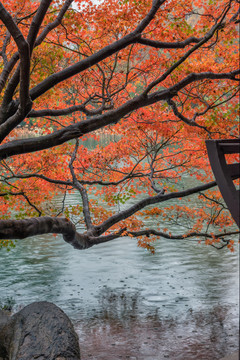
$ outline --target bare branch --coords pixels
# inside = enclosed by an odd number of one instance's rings
[[[203,39],[199,39],[195,37],[191,37],[187,39],[182,41],[172,42],[167,42],[157,41],[149,39],[143,38],[142,37],[136,42],[138,43],[152,47],[160,49],[174,49],[183,48],[193,43],[198,43]]]
[[[73,187],[78,190],[81,196],[83,204],[83,211],[85,223],[87,227],[88,231],[89,230],[93,229],[93,226],[90,213],[89,202],[87,192],[83,186],[77,179],[74,169],[73,164],[76,158],[77,150],[78,150],[79,142],[77,139],[76,142],[75,148],[70,161],[69,166],[71,173],[73,181]]]

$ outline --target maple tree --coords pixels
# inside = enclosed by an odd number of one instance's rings
[[[154,252],[152,241],[159,237],[179,239],[198,239],[218,248],[226,246],[233,250],[234,240],[233,235],[239,232],[220,196],[210,169],[205,146],[205,139],[238,138],[237,114],[239,82],[238,55],[238,1],[212,0],[203,1],[163,0],[146,1],[130,0],[108,0],[98,3],[88,0],[50,1],[10,0],[5,4],[0,3],[0,100],[0,167],[0,232],[1,246],[9,246],[12,240],[45,233],[59,233],[69,243],[78,249],[83,249],[127,235],[138,239],[139,245]],[[65,198],[73,192],[80,195],[78,204],[69,205]],[[169,231],[172,225],[180,231],[174,234]],[[160,226],[152,226],[152,218]],[[237,161],[232,155],[228,161]]]

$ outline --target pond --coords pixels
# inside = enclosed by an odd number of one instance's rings
[[[8,252],[4,248],[0,252],[0,303],[14,301],[14,311],[34,301],[44,300],[53,302],[62,308],[72,320],[79,336],[82,355],[82,359],[112,360],[123,359],[154,360],[169,359],[173,360],[218,359],[236,350],[238,346],[238,317],[239,291],[238,254],[224,249],[220,251],[191,241],[159,240],[156,244],[156,254],[152,255],[137,247],[135,239],[125,237],[84,251],[75,250],[58,236],[45,235],[18,241],[16,248]],[[77,201],[72,194],[72,202]]]

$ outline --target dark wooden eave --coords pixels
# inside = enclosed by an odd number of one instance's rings
[[[235,154],[240,153],[240,139],[227,139],[223,140],[206,140],[206,144],[211,167],[223,198],[233,218],[237,224],[240,229],[240,201],[239,199],[240,191],[236,189],[236,188],[233,182],[234,179],[240,178],[240,164],[238,163],[228,164],[225,157],[226,154]]]

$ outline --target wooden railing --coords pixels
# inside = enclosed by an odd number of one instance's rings
[[[233,180],[240,178],[240,163],[227,164],[225,154],[235,154],[240,153],[240,139],[228,139],[224,140],[206,140],[206,144],[209,158],[212,169],[218,186],[225,202],[233,218],[237,224],[240,229],[240,199],[239,201],[240,191],[236,187]]]

